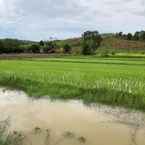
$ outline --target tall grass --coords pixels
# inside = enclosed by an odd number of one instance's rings
[[[39,97],[47,95],[52,99],[60,98],[61,99],[80,99],[87,103],[93,103],[100,102],[101,103],[127,107],[135,109],[145,110],[145,66],[144,68],[145,61],[141,59],[142,60],[118,59],[101,59],[93,58],[93,61],[91,58],[81,59],[77,59],[73,60],[62,58],[64,59],[29,60],[31,61],[23,60],[7,61],[5,60],[0,62],[0,85],[4,86],[8,86],[19,89],[23,90],[31,96],[35,97]]]

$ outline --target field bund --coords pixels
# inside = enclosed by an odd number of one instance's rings
[[[10,134],[17,135],[19,132],[19,136],[22,137],[21,144],[26,145],[30,144],[33,145],[79,145],[83,144],[100,145],[107,145],[105,144],[114,145],[141,145],[145,144],[145,118],[144,114],[137,112],[129,112],[128,110],[119,108],[113,108],[105,106],[99,105],[95,105],[85,106],[82,102],[78,101],[65,101],[67,102],[57,100],[53,102],[45,98],[36,100],[29,97],[24,93],[19,91],[12,91],[4,89],[0,89],[0,120],[7,120],[9,123],[8,129]]]

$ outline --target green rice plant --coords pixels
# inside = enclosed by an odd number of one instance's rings
[[[135,109],[145,110],[145,64],[145,60],[141,58],[106,58],[84,57],[67,57],[60,58],[39,59],[21,60],[0,60],[0,85],[13,88],[22,90],[26,92],[30,96],[34,97],[38,97],[49,96],[50,99],[80,99],[87,103],[95,103],[99,102],[101,103],[113,105],[122,106]]]

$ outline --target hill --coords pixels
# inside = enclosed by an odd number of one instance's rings
[[[116,52],[136,52],[145,53],[145,42],[139,41],[124,40],[124,39],[117,38],[112,35],[103,35],[103,40],[100,47],[99,47],[97,51],[104,51],[113,52],[111,51]],[[67,43],[68,44],[72,47],[74,52],[78,53],[80,51],[81,47],[81,38],[73,38],[71,39],[61,40],[57,40],[56,42],[60,47],[64,47],[62,46]]]

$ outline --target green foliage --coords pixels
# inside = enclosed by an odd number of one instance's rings
[[[86,43],[82,43],[82,54],[86,55],[90,55],[91,54],[89,45]]]
[[[133,39],[136,40],[145,41],[145,31],[143,31],[137,32],[139,31],[135,32]]]
[[[88,32],[84,32],[84,34],[82,36],[82,54],[86,55],[95,54],[95,53],[97,49],[100,45],[102,40],[101,36],[98,31],[86,31]]]
[[[20,53],[29,52],[28,49],[33,43],[29,41],[25,41],[14,39],[1,39],[0,42],[0,53]]]
[[[4,45],[2,41],[0,41],[0,54],[4,52]]]
[[[105,51],[101,51],[101,53],[100,53],[102,57],[109,57],[109,51],[107,50],[103,50]]]
[[[1,42],[0,46],[1,44],[0,48],[1,46],[0,51],[2,53],[20,53],[21,51],[21,49],[19,49],[20,43],[21,45],[20,41],[19,41],[16,39],[2,39],[4,40],[0,40],[0,44]]]
[[[145,41],[145,31],[141,31],[139,37],[139,38],[141,41]]]
[[[54,53],[58,46],[57,45],[55,42],[56,41],[49,41],[45,42],[45,45],[43,47],[43,52],[46,53]]]
[[[39,43],[40,46],[44,46],[45,45],[43,41],[41,40]]]
[[[29,51],[33,53],[40,53],[40,49],[39,45],[35,44],[34,44],[29,47]]]
[[[71,53],[72,48],[71,47],[69,44],[65,44],[63,48],[64,53],[69,53],[67,54]]]
[[[45,41],[41,40],[40,42],[27,41],[23,40],[11,39],[1,39],[0,42],[0,54],[5,53],[55,53],[60,53],[64,52],[65,53],[78,54],[91,55],[96,53],[101,53],[106,50],[110,53],[113,51],[116,53],[121,52],[138,52],[145,53],[145,31],[139,31],[134,34],[134,35],[130,33],[126,34],[122,32],[121,32],[114,34],[108,34],[110,33],[100,35],[97,31],[88,31],[83,34],[82,38],[74,38],[63,40],[57,40]],[[38,46],[34,46],[37,48],[35,50],[32,45],[38,45],[39,47],[39,51],[37,47]],[[71,48],[70,53],[67,49],[67,48],[70,49],[71,46]],[[66,50],[66,51],[63,49],[65,46]],[[64,45],[68,44],[67,45],[67,46]]]
[[[19,50],[20,48],[21,52],[26,53],[30,53],[30,50],[29,49],[31,45],[29,44],[23,44],[19,46]]]
[[[42,59],[22,60],[1,60],[0,67],[0,85],[4,86],[8,86],[26,91],[29,95],[37,97],[49,95],[51,99],[61,98],[59,99],[80,99],[86,102],[94,103],[99,102],[106,104],[117,105],[131,108],[136,109],[145,110],[145,84],[144,86],[145,78],[144,68],[145,62],[145,58],[127,58],[127,56],[123,58],[119,57],[114,58],[107,57],[109,58],[98,58],[90,56],[71,57],[57,58]]]
[[[129,40],[141,41],[145,41],[145,31],[138,31],[134,33],[134,35],[131,34],[133,33],[123,34],[123,32],[117,33],[116,36],[118,38]]]
[[[120,38],[121,36],[122,38],[123,32],[119,32],[118,36],[119,35]]]
[[[139,32],[135,32],[134,37],[133,35],[133,40],[137,40],[136,41],[140,39],[139,36]]]
[[[132,40],[133,37],[131,33],[128,33],[127,36],[127,40]]]

